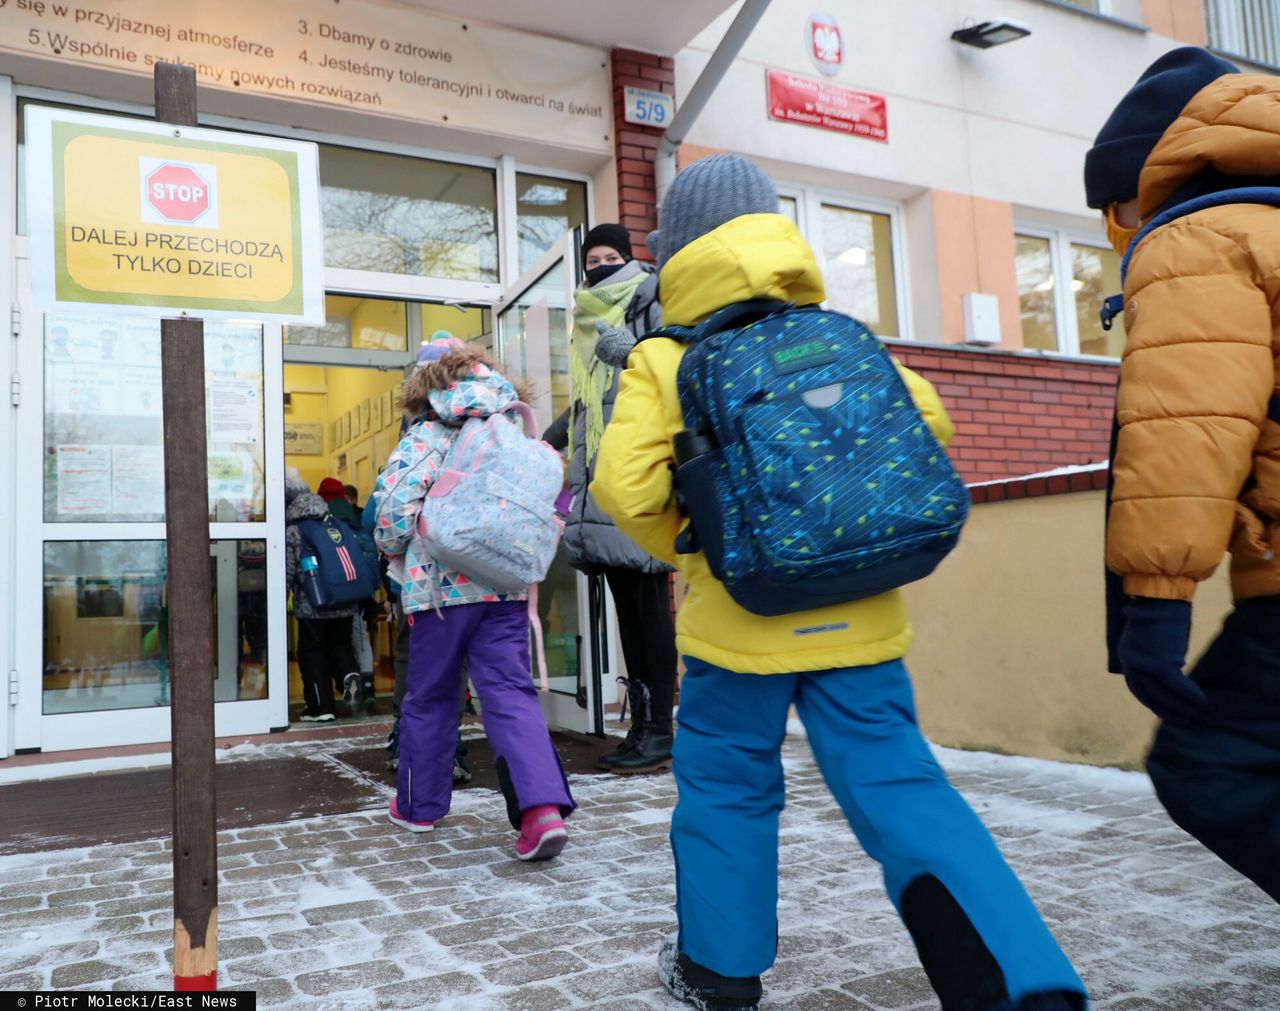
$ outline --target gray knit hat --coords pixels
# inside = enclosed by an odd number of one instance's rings
[[[647,243],[654,252],[659,269],[686,245],[733,219],[746,214],[778,213],[778,199],[776,189],[766,174],[750,161],[738,155],[719,154],[694,162],[676,176],[659,209],[659,229],[650,235]]]
[[[308,484],[298,473],[296,468],[291,467],[287,469],[284,487],[286,505],[290,504],[298,496],[311,490]]]

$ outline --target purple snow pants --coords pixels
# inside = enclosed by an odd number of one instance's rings
[[[409,615],[411,624],[408,684],[401,706],[397,807],[402,816],[414,821],[437,821],[450,810],[454,750],[457,739],[459,676],[464,658],[480,701],[483,722],[495,759],[505,758],[521,811],[540,805],[558,805],[566,815],[575,807],[539,704],[530,668],[528,608],[522,601],[456,605]]]

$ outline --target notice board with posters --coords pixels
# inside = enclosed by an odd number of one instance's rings
[[[250,318],[298,324],[324,323],[323,271],[317,149],[315,144],[32,106],[26,108],[27,197],[35,307],[45,311],[111,307],[114,311],[164,315],[189,314],[206,318]]]

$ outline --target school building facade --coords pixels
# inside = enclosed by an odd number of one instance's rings
[[[1118,288],[1118,261],[1083,198],[1081,159],[1109,109],[1148,63],[1178,43],[1208,44],[1263,71],[1280,62],[1280,27],[1269,4],[1247,0],[993,0],[972,11],[947,0],[901,3],[687,0],[633,6],[443,0],[189,4],[181,13],[159,0],[133,0],[100,10],[69,1],[0,9],[0,297],[11,306],[10,405],[0,416],[0,646],[8,688],[0,709],[0,757],[166,741],[168,732],[158,320],[100,314],[39,313],[32,305],[23,116],[33,104],[150,118],[151,67],[158,58],[196,67],[201,125],[318,143],[328,321],[321,327],[287,327],[250,320],[206,327],[206,388],[210,404],[210,554],[217,647],[217,733],[225,737],[287,728],[297,709],[283,566],[285,468],[294,465],[312,486],[333,475],[367,496],[399,430],[393,393],[420,340],[441,327],[483,344],[544,391],[535,407],[547,421],[568,402],[566,315],[580,271],[574,235],[594,222],[622,220],[641,252],[667,168],[663,134],[740,16],[754,23],[678,147],[679,164],[718,150],[746,154],[764,167],[826,268],[830,305],[857,315],[894,343],[894,352],[937,384],[959,426],[954,455],[967,480],[986,481],[1104,459],[1121,332],[1099,329],[1096,306]],[[543,617],[554,678],[545,702],[549,720],[575,730],[599,730],[601,696],[621,669],[610,608],[594,606],[587,584],[561,565],[546,588]],[[951,37],[970,22],[1016,21],[1031,33],[986,50]],[[593,624],[603,645],[592,664]]]

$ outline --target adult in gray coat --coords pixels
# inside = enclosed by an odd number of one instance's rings
[[[571,566],[590,575],[603,575],[613,596],[627,672],[626,686],[632,719],[630,731],[620,747],[600,760],[600,766],[621,775],[670,769],[677,657],[669,588],[669,569],[631,541],[596,504],[588,492],[601,436],[612,414],[621,372],[631,349],[640,338],[660,324],[656,273],[633,258],[629,235],[619,224],[604,224],[591,229],[583,243],[586,279],[576,295],[570,353],[574,401],[544,434],[544,439],[560,450],[569,449],[569,483],[575,502],[564,533],[564,546]]]

